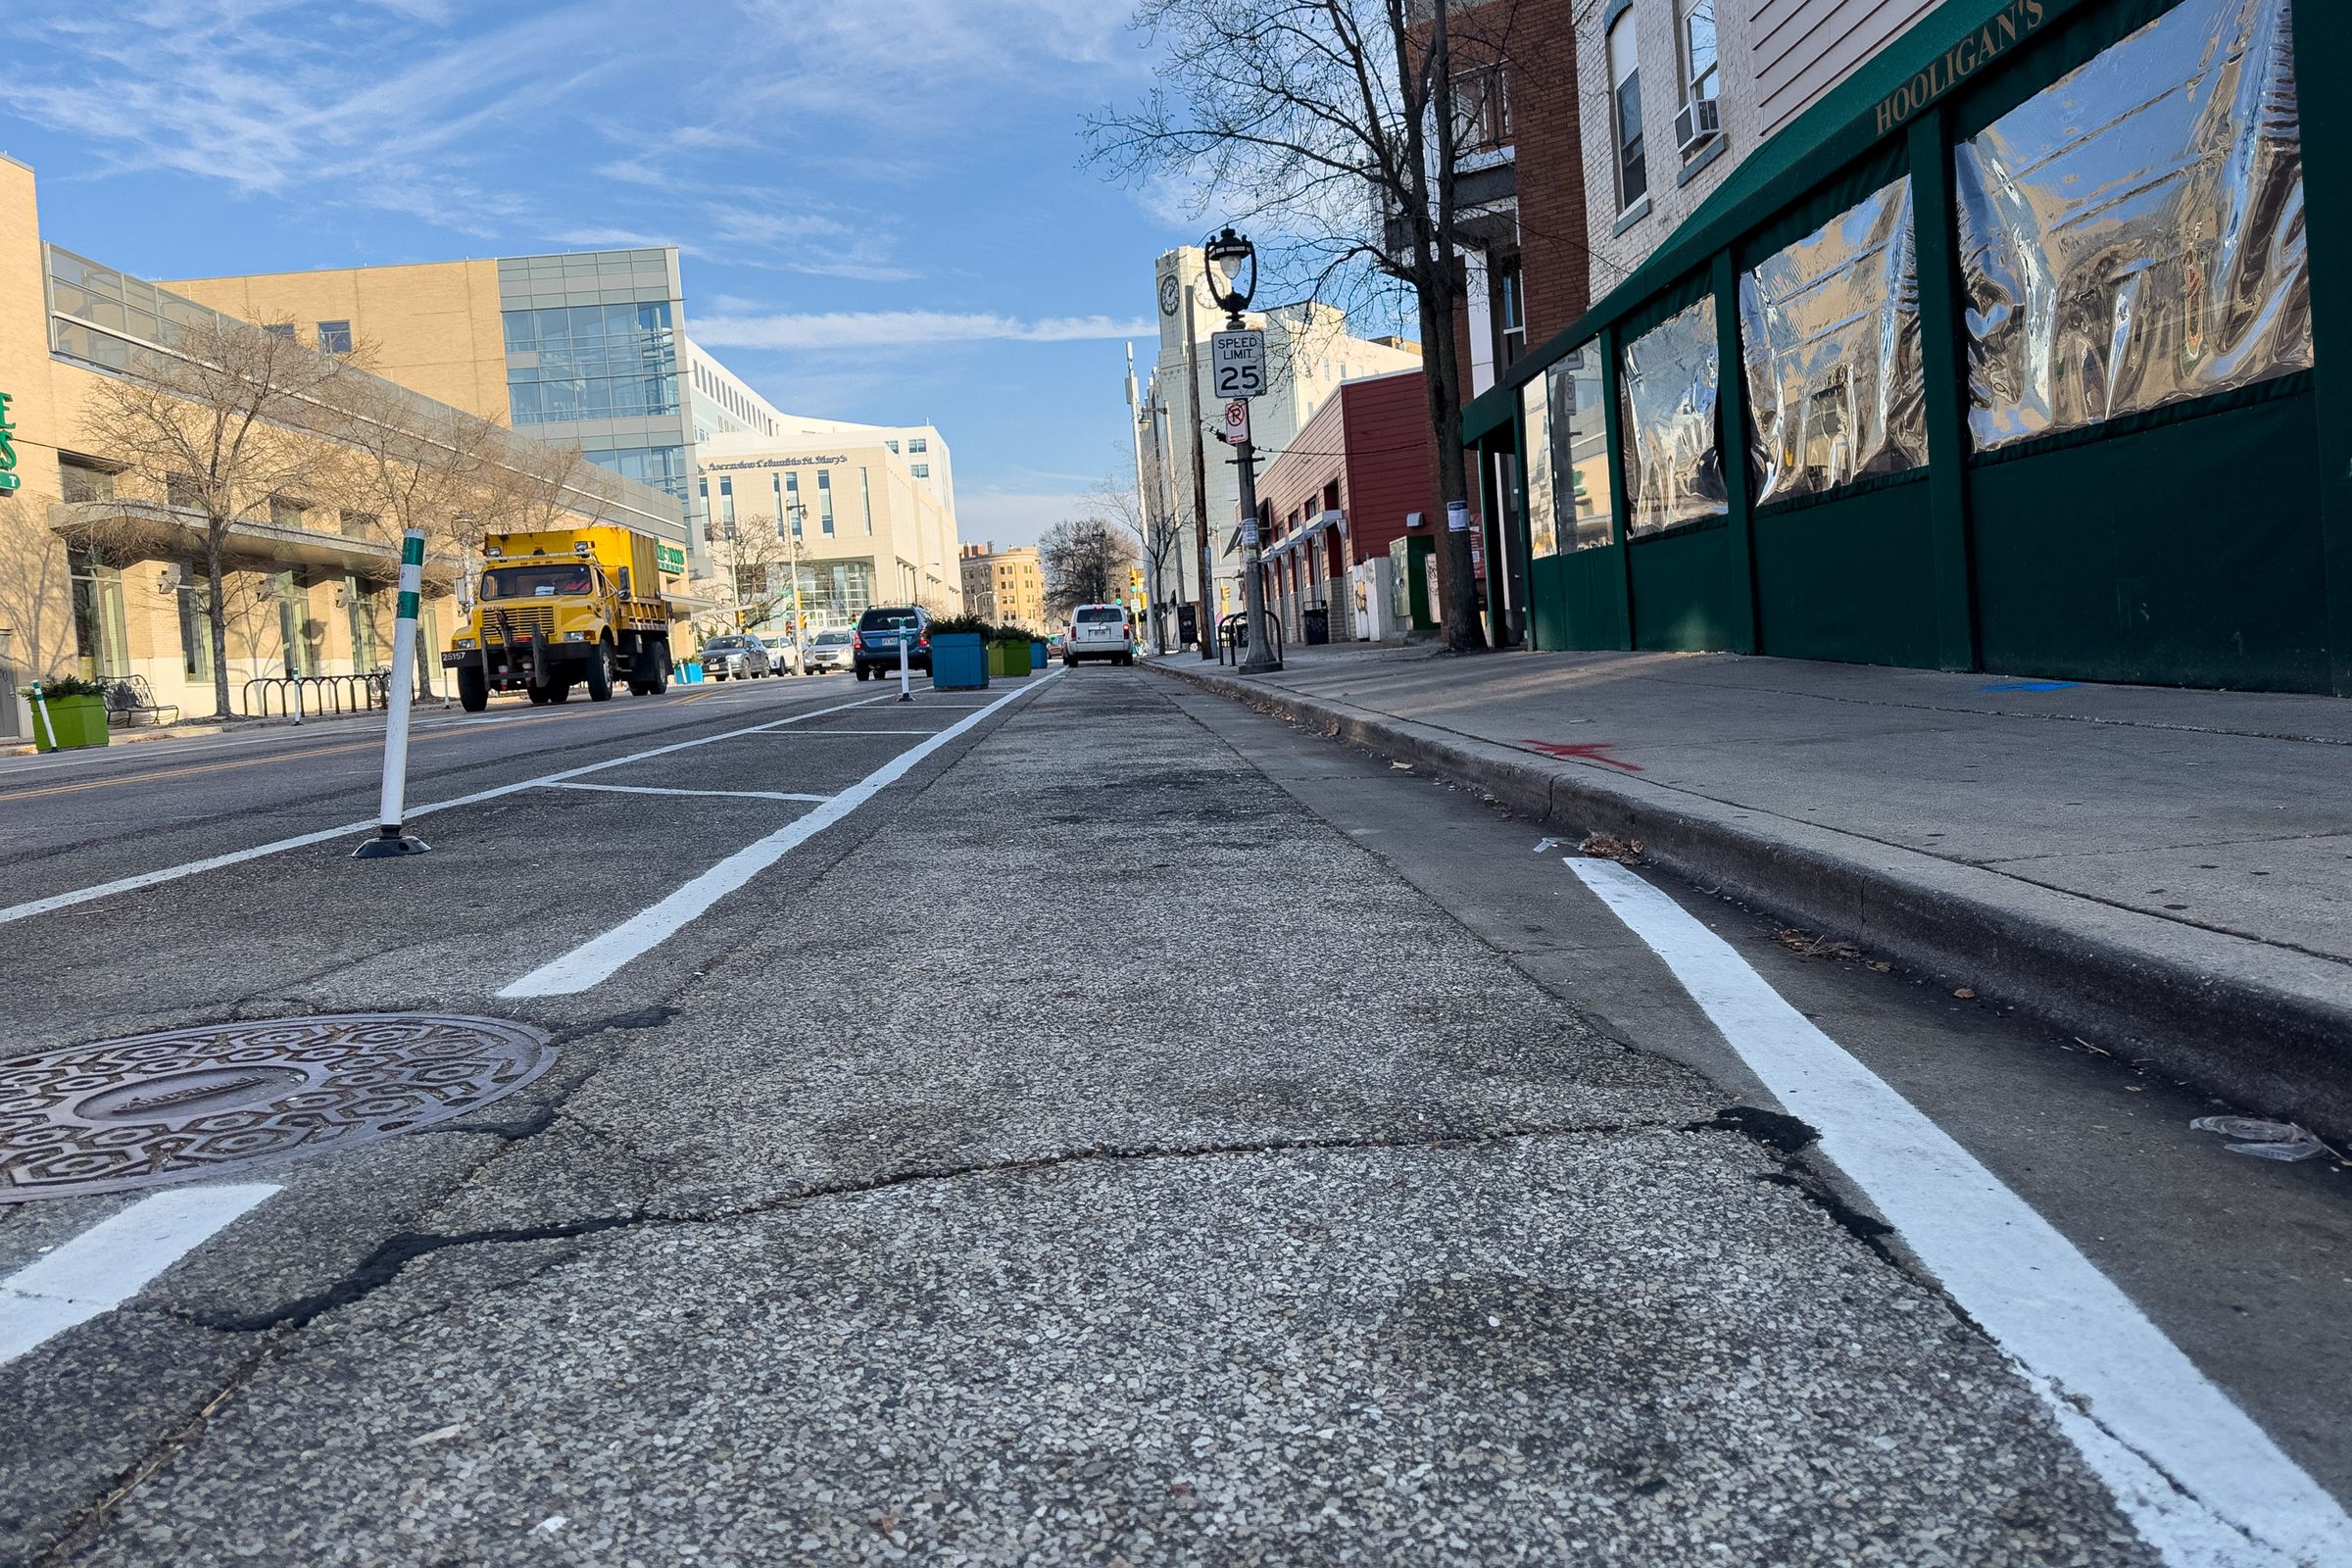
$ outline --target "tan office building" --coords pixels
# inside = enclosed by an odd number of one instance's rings
[[[751,431],[713,436],[699,446],[698,504],[710,518],[711,552],[720,576],[738,579],[723,625],[738,623],[764,634],[785,635],[795,615],[808,632],[849,627],[867,607],[917,604],[943,615],[963,610],[962,580],[953,566],[958,548],[954,514],[928,480],[913,473],[895,428],[807,420],[777,436]],[[798,582],[795,594],[779,593],[771,586],[779,577]]]
[[[964,546],[959,562],[966,612],[1000,624],[1016,624],[1041,633],[1049,629],[1040,551],[1035,547],[1009,547],[1000,551],[991,543]]]
[[[160,483],[93,426],[100,389],[142,356],[171,355],[179,336],[220,318],[202,304],[42,241],[32,170],[0,157],[0,741],[27,739],[30,717],[21,694],[31,681],[69,674],[145,684],[157,703],[198,717],[214,711],[216,666],[202,560],[205,517],[169,474]],[[228,531],[222,600],[232,711],[255,711],[274,695],[264,683],[377,672],[389,658],[398,555],[397,534],[380,514],[329,499],[330,484],[254,499]],[[592,511],[678,541],[683,534],[668,497],[637,483],[598,476]],[[339,371],[409,416],[440,428],[482,403],[452,368],[442,382],[455,404],[415,396],[344,366]],[[434,650],[451,636],[456,560],[429,557],[419,641]]]

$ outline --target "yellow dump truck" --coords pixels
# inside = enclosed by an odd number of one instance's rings
[[[662,546],[653,536],[613,524],[572,529],[490,534],[483,545],[484,562],[470,617],[443,657],[466,711],[481,711],[493,690],[524,690],[534,704],[564,702],[582,684],[593,701],[608,701],[620,681],[638,696],[664,692],[671,666],[668,607],[661,589]]]

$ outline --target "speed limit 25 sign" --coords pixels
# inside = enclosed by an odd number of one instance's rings
[[[1260,329],[1217,332],[1211,338],[1212,393],[1218,399],[1246,399],[1265,395],[1266,389],[1264,335]]]

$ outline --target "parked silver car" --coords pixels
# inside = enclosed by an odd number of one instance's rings
[[[853,658],[852,633],[847,629],[835,629],[818,632],[806,643],[804,649],[804,667],[807,673],[815,674],[850,669]]]
[[[766,646],[755,635],[723,635],[706,640],[698,657],[708,678],[722,682],[731,677],[745,679],[757,678],[774,672]]]

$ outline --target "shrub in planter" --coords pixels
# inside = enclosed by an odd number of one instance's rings
[[[991,642],[991,674],[1008,677],[1025,677],[1031,668],[1027,636],[1015,628],[1001,627],[994,630]]]
[[[992,628],[977,616],[959,615],[935,619],[929,623],[932,679],[935,689],[950,690],[986,689],[991,671],[986,639]]]
[[[37,751],[106,746],[110,743],[103,683],[69,676],[40,683],[41,702],[33,706],[32,733]]]

